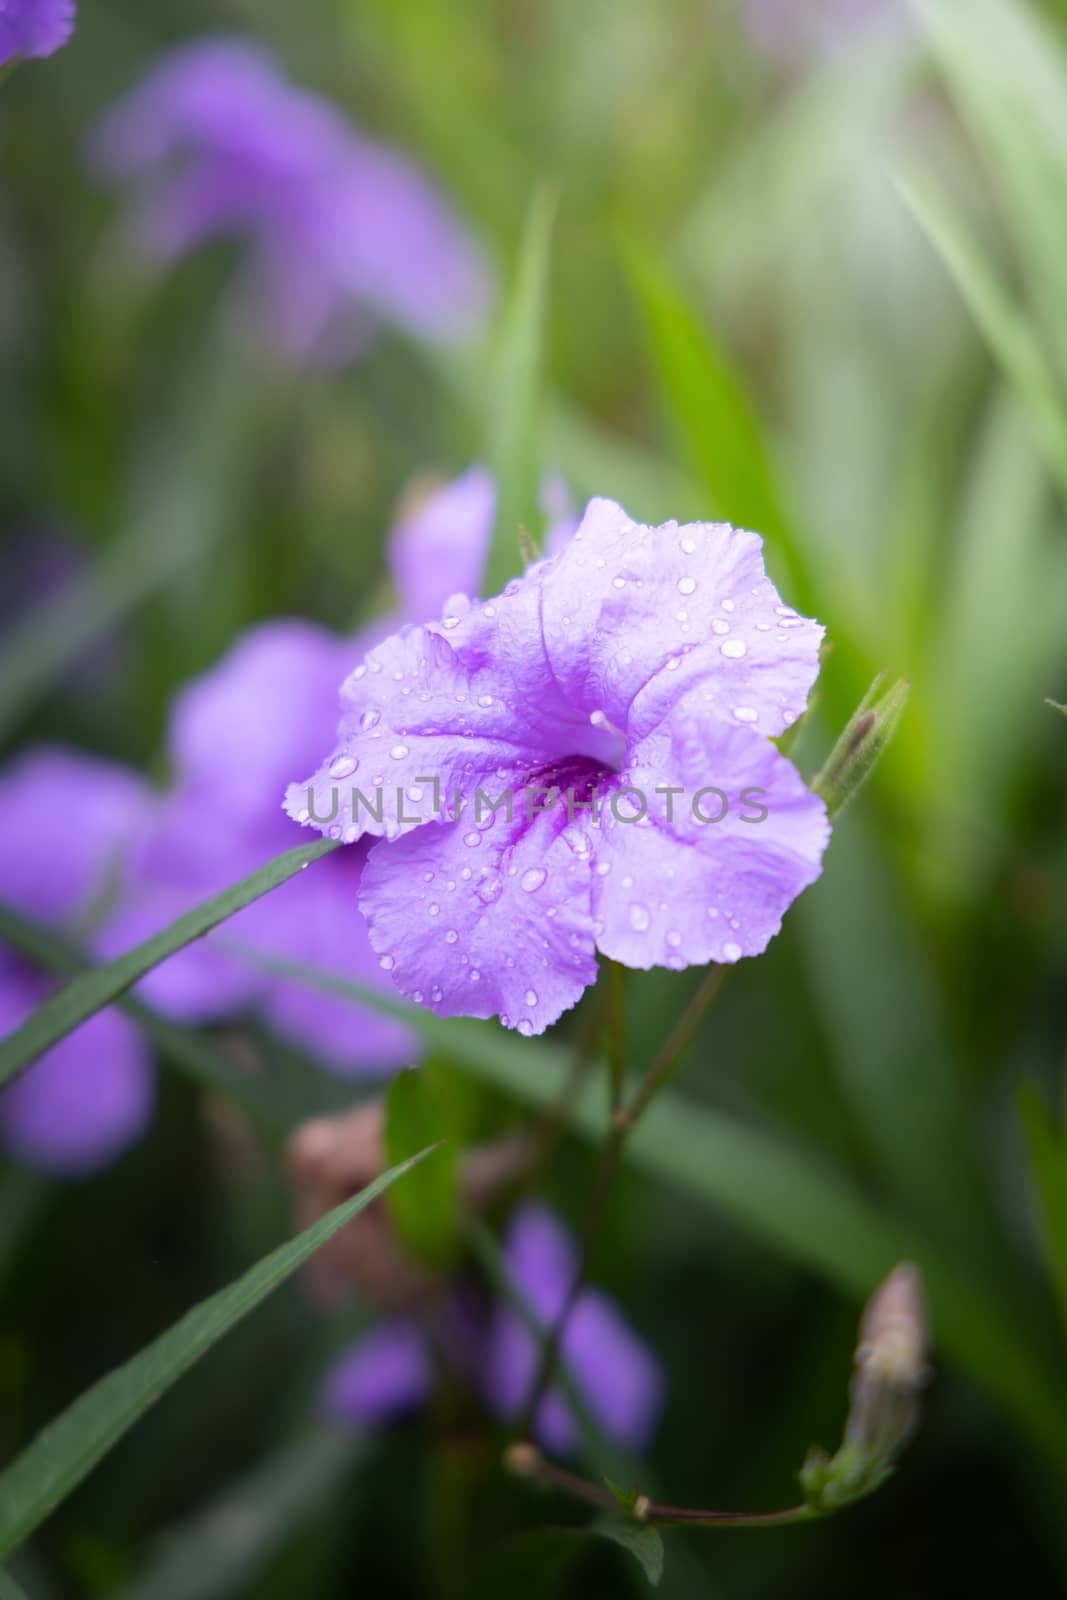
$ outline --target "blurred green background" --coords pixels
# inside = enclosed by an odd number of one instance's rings
[[[275,48],[290,74],[420,161],[482,236],[507,286],[531,196],[542,179],[558,183],[537,457],[583,497],[607,493],[646,521],[719,516],[760,529],[784,597],[827,622],[834,647],[794,759],[810,775],[878,669],[912,680],[907,719],[871,785],[838,826],[825,870],[762,961],[746,964],[707,1020],[677,1092],[704,1105],[721,1140],[673,1164],[669,1149],[625,1171],[595,1271],[666,1363],[670,1397],[647,1472],[674,1502],[759,1508],[788,1503],[808,1444],[838,1439],[859,1305],[890,1263],[866,1241],[883,1224],[924,1267],[933,1302],[937,1361],[921,1431],[889,1486],[848,1516],[795,1531],[669,1534],[663,1592],[667,1597],[1060,1595],[1067,1586],[1067,1150],[1059,1124],[1067,1024],[1067,725],[1043,700],[1067,700],[1067,62],[1062,11],[1000,0],[805,8],[835,18],[829,43],[813,25],[787,53],[767,49],[739,0],[402,0],[202,4],[85,0],[71,46],[5,82],[0,103],[0,565],[10,575],[34,534],[59,534],[85,560],[74,596],[9,620],[0,652],[0,726],[8,751],[49,736],[132,762],[158,776],[169,698],[251,621],[296,612],[344,629],[385,606],[384,539],[411,480],[486,459],[495,344],[449,356],[389,334],[341,370],[288,369],[223,332],[218,306],[234,256],[206,251],[162,278],[137,268],[119,244],[119,206],[86,179],[84,142],[97,117],[167,46],[210,30],[254,33]],[[102,1465],[13,1566],[33,1597],[473,1595],[488,1544],[560,1513],[493,1474],[498,1439],[459,1432],[437,1413],[344,1448],[315,1434],[316,1377],[354,1326],[290,1286],[209,1356]],[[9,1167],[0,1186],[0,1450],[6,1458],[83,1387],[284,1236],[289,1208],[279,1164],[234,1106],[168,1070],[149,1139],[98,1179],[61,1186]],[[626,1057],[644,1065],[677,1015],[689,976],[631,975]],[[587,1596],[645,1592],[637,1567],[605,1544],[543,1592]],[[589,1183],[591,1147],[575,1134],[561,1146],[548,1187],[561,1212],[576,1219]],[[491,1592],[538,1593],[536,1550]],[[111,667],[85,678],[81,642],[102,641]],[[324,1095],[306,1064],[307,1110]]]

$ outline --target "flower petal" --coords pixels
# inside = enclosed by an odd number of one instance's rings
[[[338,1360],[327,1376],[322,1393],[322,1406],[328,1416],[350,1424],[376,1426],[421,1406],[429,1398],[433,1378],[431,1362],[422,1333],[414,1322],[399,1318],[378,1325]]]
[[[566,701],[547,669],[540,637],[538,578],[517,580],[503,597],[474,608],[465,602],[439,625],[404,628],[372,650],[341,687],[343,714],[336,750],[309,781],[289,785],[285,808],[295,820],[351,842],[364,834],[394,838],[420,824],[452,815],[455,789],[470,803],[479,785],[497,793],[555,757],[597,752],[605,746],[604,735]]]
[[[618,820],[638,813],[638,802],[621,796],[619,805],[601,805],[600,828],[592,833],[595,855],[593,906],[599,950],[626,966],[644,969],[660,964],[676,969],[760,954],[780,927],[783,914],[799,893],[817,878],[829,831],[823,802],[806,788],[797,772],[772,744],[750,729],[725,724],[712,716],[680,712],[637,749],[620,783],[636,787],[649,802],[645,822]],[[671,797],[655,795],[656,787],[674,785],[683,792]]]
[[[539,1034],[575,1002],[597,975],[590,911],[590,859],[582,837],[568,827],[563,807],[528,819],[524,792],[515,795],[511,822],[504,813],[422,828],[393,843],[378,845],[370,852],[359,901],[369,928],[371,944],[402,993],[441,1015],[493,1016],[526,1035]]]
[[[112,1009],[96,1015],[50,1050],[0,1094],[0,1138],[19,1159],[60,1176],[82,1176],[108,1164],[141,1136],[150,1121],[155,1099],[154,1077],[145,1046],[135,1026]],[[0,991],[0,1034],[18,1025],[41,999],[36,986],[28,984],[22,990],[8,978]]]
[[[801,713],[817,673],[822,628],[784,607],[765,571],[760,537],[724,524],[697,523],[651,527],[635,523],[614,501],[592,500],[571,542],[546,568],[542,578],[544,636],[552,670],[568,696],[589,711],[598,710],[633,739],[651,731],[686,692],[698,687],[701,705],[728,720],[757,723],[764,735],[776,736]]]
[[[441,616],[448,597],[458,593],[475,594],[479,589],[496,503],[496,488],[488,471],[476,465],[451,482],[429,494],[395,525],[389,544],[389,563],[402,611],[413,622],[426,622]]]

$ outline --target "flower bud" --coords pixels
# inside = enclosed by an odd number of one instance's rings
[[[906,680],[898,680],[877,699],[885,674],[879,674],[849,721],[824,765],[810,786],[825,800],[830,816],[840,812],[855,796],[864,785],[894,734],[910,693],[910,686]]]

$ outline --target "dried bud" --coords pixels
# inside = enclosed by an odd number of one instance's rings
[[[862,1317],[851,1392],[851,1405],[846,1440],[891,1455],[901,1447],[912,1430],[917,1413],[917,1396],[927,1377],[927,1322],[918,1268],[912,1263],[899,1264],[869,1301]]]
[[[849,721],[826,762],[813,781],[812,787],[824,800],[831,815],[838,813],[851,801],[863,786],[895,733],[910,692],[910,685],[904,680],[898,680],[878,699],[885,675],[880,673]]]
[[[892,1471],[896,1458],[914,1429],[918,1416],[918,1395],[927,1378],[928,1327],[919,1271],[913,1263],[899,1263],[869,1301],[862,1316],[850,1394],[850,1409],[843,1442],[833,1459],[817,1447],[811,1451],[799,1477],[808,1503],[821,1513],[835,1510],[875,1490]]]
[[[315,1290],[330,1301],[355,1292],[369,1307],[393,1314],[412,1310],[432,1299],[439,1286],[437,1274],[413,1259],[400,1240],[387,1207],[378,1203],[369,1206],[315,1255],[307,1270]],[[294,1193],[297,1226],[305,1228],[380,1175],[387,1167],[384,1139],[384,1102],[376,1101],[339,1116],[319,1118],[302,1125],[293,1135],[288,1146],[289,1175]],[[512,1138],[469,1150],[463,1155],[460,1183],[463,1204],[476,1211],[485,1208],[503,1188],[522,1174],[529,1154],[528,1141]]]

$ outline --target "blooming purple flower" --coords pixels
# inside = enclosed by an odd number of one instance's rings
[[[731,962],[763,951],[795,896],[816,878],[829,831],[824,808],[770,741],[801,715],[817,671],[822,628],[783,605],[765,572],[758,535],[717,524],[641,526],[610,500],[592,500],[572,541],[484,604],[453,596],[442,621],[403,629],[370,651],[341,686],[342,718],[332,752],[310,780],[289,786],[285,806],[296,820],[348,841],[376,837],[363,874],[359,901],[374,950],[402,993],[444,1015],[492,1016],[525,1034],[539,1033],[575,1002],[596,975],[596,951],[637,968]]]
[[[74,0],[0,0],[0,66],[16,57],[37,58],[49,56],[67,42],[73,29],[75,12]]]
[[[0,898],[38,920],[92,940],[91,922],[96,906],[104,900],[120,856],[143,823],[146,804],[144,787],[132,773],[78,753],[43,747],[23,757],[0,777],[0,807],[5,823],[0,848]],[[137,1029],[119,1013],[109,1009],[93,1017],[45,1054],[0,1095],[0,1139],[19,1157],[58,1174],[77,1175],[102,1166],[142,1134],[155,1101],[152,1070]],[[48,993],[49,983],[12,952],[0,946],[0,1034],[20,1025]]]
[[[560,1350],[560,1360],[602,1431],[628,1448],[641,1451],[652,1437],[662,1407],[663,1379],[659,1364],[610,1299],[594,1289],[585,1289],[572,1309]],[[423,1405],[433,1390],[433,1368],[427,1327],[413,1319],[397,1318],[380,1324],[343,1356],[327,1376],[322,1401],[329,1416],[371,1427]],[[492,1409],[506,1422],[516,1418],[537,1372],[538,1348],[526,1325],[509,1306],[500,1302],[479,1318],[454,1314],[437,1330],[439,1352],[450,1366],[478,1385]],[[505,1263],[515,1291],[544,1327],[550,1326],[563,1307],[577,1263],[572,1240],[547,1208],[527,1204],[513,1217],[505,1243]],[[578,1443],[578,1428],[560,1388],[550,1389],[535,1418],[534,1433],[545,1447],[559,1454],[572,1454]]]
[[[92,152],[96,170],[106,179],[135,185],[135,227],[143,248],[166,262],[215,237],[237,235],[251,242],[251,290],[260,323],[283,352],[299,357],[347,356],[384,318],[434,340],[465,336],[478,326],[488,306],[488,278],[481,254],[432,184],[401,156],[359,133],[330,104],[287,83],[269,51],[239,39],[209,39],[178,49],[112,110],[99,130]]]

